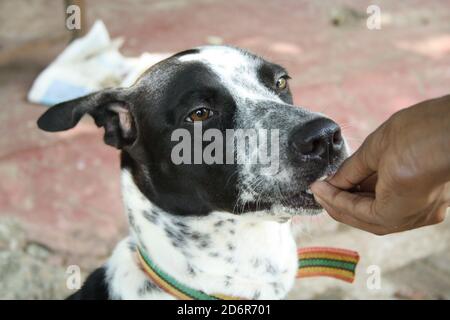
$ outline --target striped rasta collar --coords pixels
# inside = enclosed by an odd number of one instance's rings
[[[331,277],[352,283],[354,279],[356,266],[359,260],[359,256],[357,252],[348,250],[328,247],[310,247],[298,249],[298,263],[297,278],[301,278],[317,276],[322,276]],[[218,294],[208,294],[204,292],[190,287],[180,282],[170,275],[165,272],[152,261],[147,253],[141,247],[137,246],[137,254],[139,263],[142,269],[153,282],[166,292],[178,299],[183,300],[242,300],[243,298],[236,297]]]

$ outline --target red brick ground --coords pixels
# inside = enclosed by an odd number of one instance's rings
[[[386,24],[379,30],[367,30],[364,19],[366,7],[375,1],[301,1],[294,0],[272,1],[226,0],[206,1],[102,1],[88,1],[88,19],[90,26],[96,18],[103,19],[113,36],[124,36],[126,40],[123,52],[130,55],[137,55],[144,51],[157,52],[173,52],[206,43],[209,36],[221,37],[224,43],[243,47],[286,66],[292,76],[291,85],[297,104],[328,114],[343,125],[352,145],[356,147],[366,135],[396,110],[426,99],[449,93],[450,83],[450,1],[376,1],[381,8]],[[103,145],[101,134],[87,119],[74,131],[58,134],[47,134],[36,130],[35,121],[45,108],[26,103],[26,94],[34,78],[64,47],[64,41],[55,40],[35,51],[12,58],[0,65],[0,215],[11,215],[21,218],[29,228],[31,237],[71,256],[86,254],[86,246],[90,255],[104,256],[125,229],[118,183],[118,152]],[[346,12],[345,7],[352,7],[360,13],[344,19],[338,27],[330,22],[335,11],[338,18]],[[61,8],[55,8],[51,1],[45,10],[53,12],[48,18],[48,25],[62,19]],[[15,31],[19,40],[28,41],[27,37],[19,30],[0,30],[4,34]],[[61,34],[60,30],[50,29],[48,37]],[[15,13],[11,12],[5,19],[14,20]],[[20,21],[8,24],[22,26]],[[40,20],[41,26],[47,22]]]

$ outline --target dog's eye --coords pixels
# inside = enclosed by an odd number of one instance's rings
[[[288,78],[287,76],[283,76],[279,78],[276,82],[276,86],[277,90],[282,90],[286,89],[288,83],[287,82]]]
[[[213,111],[209,109],[205,108],[201,108],[192,112],[186,119],[186,121],[191,122],[205,121],[213,115]]]

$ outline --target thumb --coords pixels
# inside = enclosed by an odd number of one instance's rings
[[[372,196],[366,196],[356,193],[351,193],[337,188],[325,181],[319,181],[311,184],[311,189],[318,203],[322,205],[327,212],[335,219],[343,223],[365,230],[373,232],[378,226],[377,218],[373,211],[375,200]]]
[[[382,141],[385,134],[385,126],[380,126],[376,131],[369,135],[361,146],[353,155],[346,159],[335,174],[327,181],[339,189],[351,189],[359,184],[377,171],[378,167],[379,159],[382,153],[380,151]]]

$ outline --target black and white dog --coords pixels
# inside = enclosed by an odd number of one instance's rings
[[[207,46],[181,52],[153,66],[132,87],[108,89],[51,107],[38,121],[39,128],[48,131],[59,131],[73,128],[84,114],[90,114],[98,125],[105,129],[104,142],[121,150],[121,179],[123,199],[130,225],[130,236],[119,243],[107,263],[89,276],[83,287],[69,298],[82,299],[174,299],[171,295],[164,291],[143,272],[136,260],[136,245],[143,247],[156,264],[179,282],[206,293],[217,293],[250,299],[279,299],[285,297],[293,285],[297,268],[296,246],[291,229],[292,214],[315,214],[321,210],[309,190],[309,185],[317,179],[333,173],[348,154],[338,125],[324,116],[293,105],[291,94],[287,84],[289,77],[285,69],[243,50],[225,46]],[[252,163],[174,164],[171,153],[177,143],[171,135],[177,129],[184,129],[193,134],[198,122],[205,129],[216,129],[225,134],[226,129],[279,129],[279,166],[274,174],[262,172],[262,165]]]

